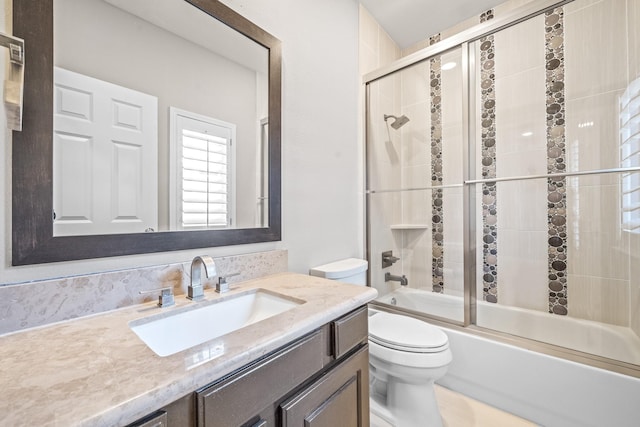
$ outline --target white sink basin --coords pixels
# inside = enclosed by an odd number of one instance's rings
[[[304,301],[260,289],[247,293],[240,294],[217,300],[194,303],[186,307],[158,315],[130,322],[129,326],[148,347],[160,356],[168,356],[221,336],[291,309],[305,302]]]

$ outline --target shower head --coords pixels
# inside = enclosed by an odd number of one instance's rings
[[[399,117],[397,117],[393,115],[389,115],[385,114],[384,117],[386,123],[389,118],[393,118],[394,120],[391,124],[391,128],[392,126],[396,130],[400,128],[408,122],[409,122],[409,118],[407,116],[403,115]]]

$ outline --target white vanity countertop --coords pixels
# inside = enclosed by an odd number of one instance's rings
[[[372,300],[377,294],[373,288],[345,284],[300,274],[284,273],[235,284],[224,297],[259,287],[306,301],[300,306],[211,341],[166,357],[159,357],[141,341],[128,325],[131,321],[196,303],[187,300],[184,295],[176,296],[175,307],[159,308],[153,303],[134,306],[105,313],[0,336],[0,426],[119,426],[128,424],[190,393],[342,315]],[[210,289],[205,292],[206,299],[211,300],[222,297]],[[211,348],[224,350],[212,355]]]

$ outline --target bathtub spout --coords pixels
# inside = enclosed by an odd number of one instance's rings
[[[392,273],[387,272],[386,274],[385,272],[385,282],[390,281],[399,281],[401,286],[408,286],[408,280],[405,275],[400,276],[394,275],[390,274]]]

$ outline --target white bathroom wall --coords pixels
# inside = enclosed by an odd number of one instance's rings
[[[274,0],[267,2],[259,0],[229,1],[224,2],[281,40],[283,49],[282,110],[282,210],[283,240],[279,242],[193,250],[18,267],[11,267],[11,135],[1,118],[0,131],[2,137],[0,185],[0,222],[4,225],[0,230],[0,284],[27,282],[34,280],[186,261],[196,255],[207,253],[214,257],[286,248],[289,254],[289,270],[306,273],[309,267],[340,258],[363,256],[363,227],[361,178],[362,170],[357,128],[359,103],[358,54],[358,3],[354,0],[328,0],[320,2],[308,0]],[[11,32],[7,25],[7,13],[0,17],[0,31]],[[7,10],[10,5],[8,0],[0,0],[1,10]],[[0,57],[6,64],[6,51],[1,49]],[[0,77],[4,78],[5,67],[0,67]],[[4,118],[4,110],[0,105],[0,112]]]
[[[363,257],[363,199],[361,150],[358,140],[359,83],[358,72],[358,2],[354,0],[331,0],[319,2],[310,0],[282,0],[271,2],[256,0],[230,0],[224,2],[283,41],[283,243],[289,251],[290,269],[306,273],[310,267],[345,257]]]

